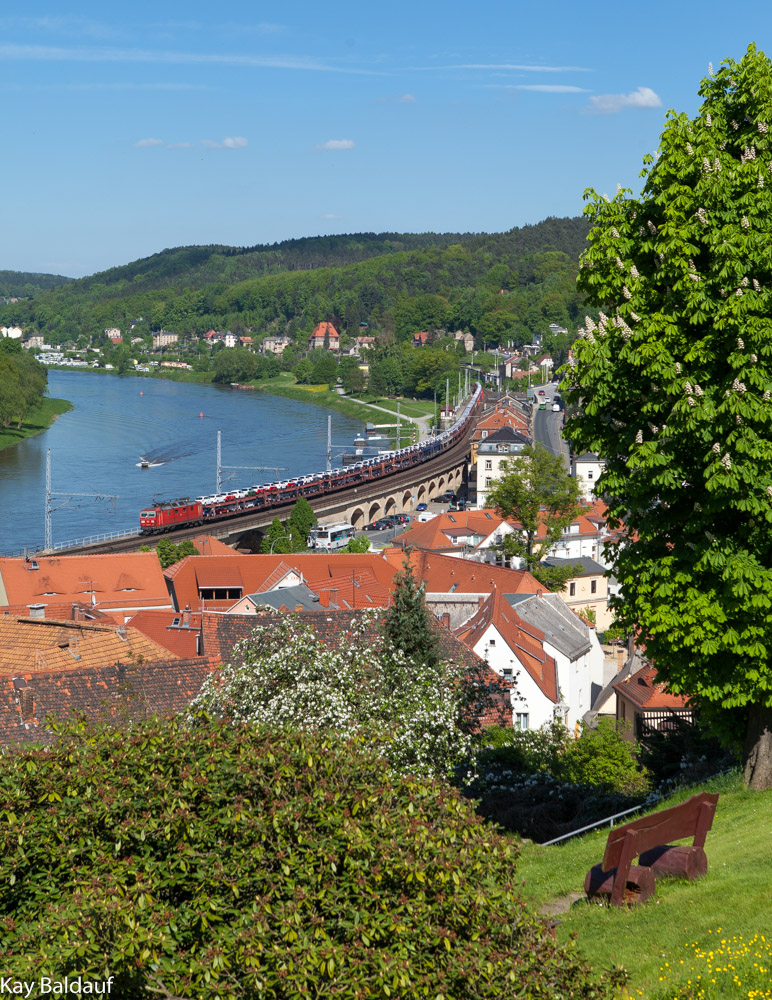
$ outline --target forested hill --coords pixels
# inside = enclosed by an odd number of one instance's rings
[[[41,291],[52,289],[70,283],[73,279],[58,275],[4,270],[0,270],[0,299],[15,297],[30,297]]]
[[[175,248],[71,283],[36,296],[34,300],[0,308],[0,323],[13,322],[42,333],[54,344],[101,336],[106,327],[126,328],[141,318],[148,329],[164,328],[182,334],[201,334],[211,327],[239,330],[300,332],[326,318],[350,331],[364,322],[381,331],[402,334],[408,326],[455,326],[485,335],[491,343],[502,332],[518,333],[510,321],[516,317],[523,334],[547,320],[565,324],[573,319],[578,304],[574,287],[577,260],[585,245],[588,226],[584,219],[548,219],[538,224],[495,234],[359,234],[308,238],[246,248],[218,246]],[[539,295],[552,295],[552,305],[542,316],[532,312],[537,285],[542,286]],[[479,323],[484,314],[508,312],[509,321],[497,320]]]

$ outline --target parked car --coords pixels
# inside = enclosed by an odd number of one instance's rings
[[[422,502],[418,504],[417,503],[416,510],[418,512],[422,512],[427,511],[428,507],[427,503],[423,502]]]
[[[391,516],[396,524],[410,524],[410,519],[409,515],[402,513]]]
[[[386,516],[378,519],[369,526],[369,530],[383,530],[391,528],[396,524],[395,519],[391,516]]]

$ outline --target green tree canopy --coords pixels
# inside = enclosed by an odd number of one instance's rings
[[[436,632],[432,625],[432,616],[425,603],[423,586],[417,582],[413,573],[408,552],[405,558],[401,571],[397,574],[392,602],[384,619],[384,632],[392,644],[403,652],[409,658],[435,664],[438,659],[438,644]]]
[[[566,581],[575,573],[572,567],[548,567],[542,563],[562,536],[563,529],[573,521],[581,509],[578,504],[579,488],[577,480],[569,475],[560,456],[554,456],[542,446],[525,446],[517,457],[502,463],[503,477],[494,483],[487,495],[487,502],[503,518],[517,522],[521,529],[506,535],[499,548],[508,556],[520,558],[529,572],[551,590],[562,590]]]
[[[577,449],[596,451],[607,463],[601,482],[611,525],[627,527],[627,541],[614,549],[614,571],[623,589],[616,613],[626,628],[640,628],[659,674],[672,690],[695,696],[704,714],[729,737],[746,728],[746,780],[752,787],[772,787],[772,293],[772,133],[772,63],[751,45],[740,63],[729,60],[700,84],[701,108],[695,117],[669,112],[657,159],[647,157],[641,196],[620,189],[611,200],[590,190],[587,214],[593,226],[580,272],[580,287],[601,313],[583,329],[567,379],[571,399],[579,408],[567,431]]]
[[[316,516],[309,502],[305,497],[301,497],[294,505],[287,521],[287,526],[290,531],[295,531],[300,537],[305,545],[309,536],[311,529],[317,522]]]

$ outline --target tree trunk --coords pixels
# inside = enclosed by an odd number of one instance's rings
[[[772,706],[755,704],[751,706],[747,729],[744,756],[744,782],[747,787],[756,790],[772,789]]]

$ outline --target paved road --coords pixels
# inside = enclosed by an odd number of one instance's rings
[[[567,470],[570,470],[570,456],[568,443],[562,436],[562,428],[564,411],[552,412],[552,399],[558,387],[548,383],[544,388],[545,396],[536,396],[537,400],[545,400],[548,407],[544,410],[536,409],[534,415],[533,428],[534,440],[542,445],[555,455],[560,455],[563,459]]]

